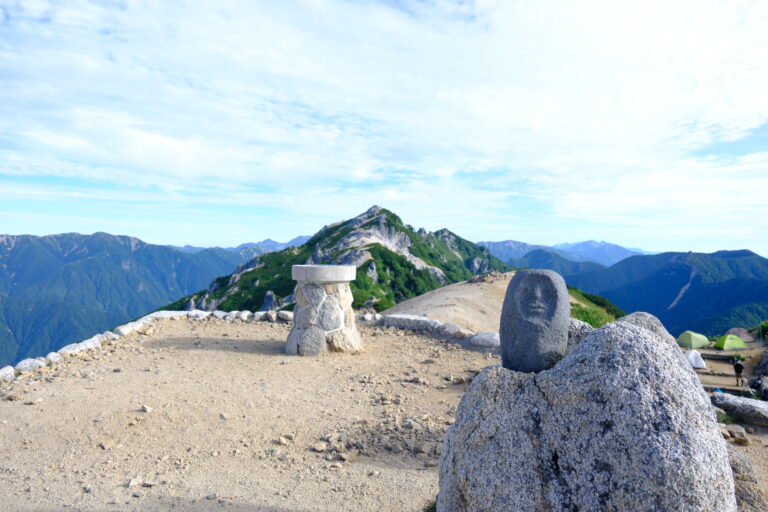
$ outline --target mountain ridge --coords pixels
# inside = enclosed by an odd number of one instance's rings
[[[181,295],[202,288],[213,276],[233,270],[245,259],[243,255],[219,249],[206,249],[191,255],[163,246],[149,244],[135,237],[98,232],[91,235],[69,233],[40,237],[32,235],[0,235],[0,328],[0,363],[16,361],[30,355],[40,355],[41,350],[50,351],[141,315]]]
[[[446,284],[460,281],[489,270],[510,270],[508,266],[493,256],[487,248],[482,248],[444,228],[431,234],[423,229],[415,230],[390,211],[374,205],[356,217],[325,226],[301,246],[263,255],[244,265],[243,271],[215,279],[207,289],[174,302],[168,309],[180,309],[193,306],[203,309],[260,309],[268,293],[273,291],[282,302],[289,302],[294,285],[290,270],[293,264],[336,264],[353,265],[358,268],[356,279],[351,283],[355,307],[370,306],[379,310],[386,309],[396,303]]]

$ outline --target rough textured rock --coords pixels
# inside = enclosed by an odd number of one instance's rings
[[[40,358],[32,359],[34,358],[29,358],[23,360],[16,364],[15,369],[21,372],[26,372],[33,371],[46,366],[46,361],[44,358]]]
[[[453,323],[449,322],[445,322],[440,326],[438,330],[440,335],[452,338],[454,338],[459,332],[461,330],[460,327]]]
[[[382,321],[384,326],[394,327],[402,329],[415,330],[421,330],[431,332],[441,328],[442,324],[436,320],[417,315],[407,314],[392,314],[388,315],[384,315]]]
[[[314,325],[304,329],[300,330],[292,331],[289,337],[294,336],[296,347],[296,354],[303,355],[318,355],[327,351],[326,342],[326,333],[320,328]]]
[[[11,366],[6,366],[0,369],[0,381],[11,381],[15,379],[15,369]]]
[[[45,357],[46,360],[52,363],[56,363],[62,359],[62,356],[56,352],[49,352]]]
[[[485,347],[496,347],[500,346],[500,338],[498,333],[486,332],[479,332],[471,337],[469,342],[473,345]]]
[[[613,323],[592,332],[553,368],[536,374],[515,372],[499,366],[486,368],[474,379],[458,407],[455,422],[445,437],[440,464],[440,490],[436,507],[442,512],[515,510],[520,512],[614,510],[619,511],[736,511],[734,485],[725,444],[704,391],[680,352],[648,331],[628,323]]]
[[[570,307],[568,291],[563,278],[553,270],[519,270],[508,285],[501,313],[500,330],[502,365],[508,369],[525,372],[535,372],[551,368],[567,353],[568,329],[570,318]]]
[[[74,343],[65,346],[58,350],[58,353],[62,355],[73,355],[78,353],[85,349],[78,343]]]
[[[211,312],[199,310],[193,310],[188,312],[188,317],[195,320],[202,320],[208,318],[211,314]]]
[[[272,290],[266,292],[264,300],[260,310],[267,311],[271,311],[279,309],[279,302],[275,294]]]
[[[329,351],[357,353],[363,350],[363,343],[355,325],[355,316],[352,307],[353,297],[348,282],[322,282],[298,281],[295,293],[296,305],[293,313],[281,311],[278,314],[282,320],[293,321],[293,327],[288,339],[285,349],[288,354],[317,355]]]
[[[643,312],[636,312],[620,318],[615,321],[620,322],[624,322],[633,324],[646,329],[660,336],[665,341],[673,345],[677,345],[676,340],[666,329],[658,318],[649,313]]]
[[[747,398],[734,396],[727,393],[712,393],[711,397],[711,401],[714,406],[718,407],[740,422],[753,425],[768,427],[768,402]]]
[[[289,311],[278,311],[277,314],[278,319],[283,320],[281,321],[289,322],[293,320],[293,312]]]
[[[729,445],[728,448],[729,459],[734,479],[736,498],[739,512],[763,512],[768,511],[768,502],[758,486],[758,478],[750,461],[733,447]]]
[[[570,318],[569,322],[567,347],[569,351],[577,344],[583,340],[584,338],[595,330],[590,324],[574,318]]]
[[[328,348],[333,351],[340,352],[357,352],[362,345],[362,341],[360,337],[359,332],[355,329],[345,328],[332,332],[328,337]]]

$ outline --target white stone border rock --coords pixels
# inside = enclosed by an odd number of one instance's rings
[[[210,318],[214,318],[229,322],[241,322],[246,323],[262,321],[276,321],[291,322],[293,318],[293,313],[289,311],[267,312],[234,311],[230,312],[216,311],[212,312],[199,310],[185,311],[163,311],[154,312],[146,315],[137,320],[116,327],[111,331],[106,331],[79,342],[70,344],[63,347],[56,352],[50,352],[45,357],[29,358],[20,361],[14,366],[7,366],[0,368],[0,382],[12,382],[19,374],[37,371],[44,367],[53,365],[68,356],[72,356],[86,351],[100,349],[103,344],[137,333],[146,333],[153,322],[161,320],[165,321],[186,318],[197,321],[202,321]]]
[[[405,330],[409,330],[421,332],[442,340],[452,340],[458,342],[468,340],[468,343],[479,348],[494,348],[499,346],[499,344],[490,344],[490,339],[494,336],[498,340],[498,333],[478,333],[468,330],[459,328],[457,325],[449,322],[442,322],[417,315],[405,314],[391,314],[380,316],[380,324],[386,327],[392,327]]]

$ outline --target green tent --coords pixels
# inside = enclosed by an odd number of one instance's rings
[[[714,347],[723,350],[735,350],[746,349],[748,348],[742,339],[734,335],[726,335],[720,336],[717,340]]]
[[[707,347],[709,343],[709,341],[706,336],[690,331],[685,331],[677,338],[677,342],[681,347],[690,349],[694,349],[698,348]]]

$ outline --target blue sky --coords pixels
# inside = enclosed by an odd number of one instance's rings
[[[594,239],[655,251],[749,249],[768,256],[768,12],[768,2],[695,0],[630,2],[600,1],[372,1],[152,2],[0,1],[0,233],[108,232],[133,235],[154,243],[230,246],[266,238],[286,240],[360,213],[373,204],[385,205],[415,227],[448,228],[470,240],[514,240],[549,244]]]

